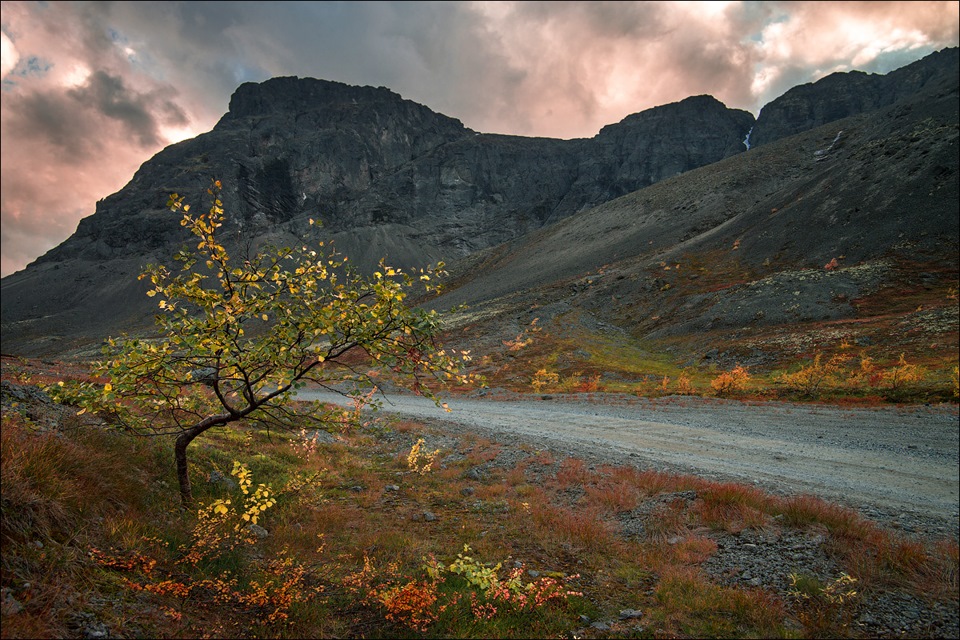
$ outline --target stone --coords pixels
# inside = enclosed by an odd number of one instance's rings
[[[320,430],[319,429],[311,432],[305,436],[305,439],[310,440],[315,442],[330,443],[336,442],[336,437],[332,434],[326,431]]]
[[[473,467],[464,474],[466,478],[473,480],[480,480],[484,477],[482,473],[477,467]]]
[[[437,519],[436,515],[429,511],[424,511],[422,516],[424,521],[428,522],[432,522],[437,520]]]
[[[225,476],[220,472],[216,470],[212,470],[208,477],[208,482],[212,484],[219,485],[231,491],[235,490],[239,487],[236,481],[229,477]]]
[[[264,528],[256,524],[250,523],[245,528],[256,536],[257,538],[262,539],[269,537],[269,532]]]
[[[14,615],[23,611],[23,605],[13,597],[11,589],[7,588],[3,588],[2,607],[4,615]]]

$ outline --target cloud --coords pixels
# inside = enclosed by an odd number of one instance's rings
[[[188,118],[180,107],[168,97],[175,92],[165,88],[143,93],[139,93],[126,87],[123,78],[104,71],[99,70],[92,73],[85,85],[68,90],[67,95],[76,104],[70,105],[82,111],[89,111],[120,123],[126,132],[134,136],[142,148],[154,149],[164,142],[159,133],[160,123],[175,126],[188,124]]]
[[[8,274],[66,238],[97,200],[117,191],[147,159],[167,144],[210,130],[227,109],[230,96],[240,83],[284,75],[309,76],[361,85],[384,86],[480,131],[567,138],[593,136],[604,126],[644,109],[708,92],[730,106],[754,111],[792,86],[852,68],[884,73],[944,47],[957,45],[960,3],[952,2],[516,2],[421,3],[417,2],[306,3],[297,2],[79,3],[4,2],[0,43],[2,70],[2,274]]]
[[[0,32],[0,77],[4,78],[15,69],[19,61],[19,54],[12,42],[5,32]]]

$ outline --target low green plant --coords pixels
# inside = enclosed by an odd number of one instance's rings
[[[856,587],[857,579],[845,573],[826,583],[811,574],[793,574],[789,575],[791,584],[790,593],[795,602],[798,618],[808,632],[817,637],[836,637],[845,633],[855,614],[860,595]]]
[[[380,607],[386,620],[423,633],[433,629],[441,633],[446,629],[437,627],[446,619],[446,624],[462,624],[465,615],[478,625],[495,624],[497,619],[519,615],[529,615],[554,605],[563,608],[570,598],[581,597],[583,593],[567,588],[566,582],[576,580],[579,576],[542,576],[530,582],[524,582],[522,569],[515,568],[501,576],[502,563],[486,564],[471,556],[469,545],[464,545],[463,552],[448,566],[431,557],[424,558],[417,576],[403,576],[396,564],[388,564],[378,569],[369,557],[365,557],[363,569],[344,578],[343,585],[369,606]]]

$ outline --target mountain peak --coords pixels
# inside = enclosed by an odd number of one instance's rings
[[[401,103],[406,101],[398,94],[384,87],[356,86],[339,82],[305,77],[283,76],[272,78],[262,82],[248,82],[239,86],[231,97],[228,112],[221,118],[221,122],[248,117],[262,117],[284,112],[295,112],[313,111],[344,105]]]

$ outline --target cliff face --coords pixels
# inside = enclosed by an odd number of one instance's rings
[[[381,88],[354,87],[312,79],[280,78],[240,87],[231,100],[230,110],[211,132],[170,147],[145,163],[126,187],[98,204],[96,215],[83,220],[75,235],[39,262],[83,259],[101,260],[153,251],[177,241],[181,234],[176,219],[163,209],[169,193],[176,192],[197,203],[209,178],[220,177],[225,185],[224,201],[233,226],[243,235],[254,238],[289,227],[304,216],[319,217],[325,224],[325,233],[352,232],[369,227],[391,226],[401,246],[411,233],[422,239],[429,256],[451,259],[495,244],[672,175],[722,159],[746,148],[740,143],[754,120],[749,113],[731,110],[705,95],[633,115],[588,140],[560,140],[479,134],[448,118]],[[423,262],[402,247],[386,253],[405,267]]]
[[[884,76],[838,74],[792,90],[763,109],[757,122],[750,113],[729,109],[711,96],[697,96],[628,116],[588,139],[563,140],[482,134],[383,88],[357,87],[314,79],[280,78],[240,86],[232,97],[229,109],[212,131],[164,149],[141,167],[123,189],[98,203],[94,214],[82,220],[73,236],[20,272],[3,279],[2,319],[5,345],[27,340],[41,351],[59,340],[104,335],[149,324],[152,308],[136,278],[147,262],[166,262],[190,238],[165,206],[171,192],[183,194],[195,209],[208,207],[205,192],[212,178],[222,179],[228,220],[221,237],[240,249],[266,242],[285,242],[312,234],[330,240],[360,268],[374,267],[383,257],[394,266],[411,268],[442,260],[450,262],[523,235],[661,181],[742,153],[748,131],[755,146],[854,113],[862,113],[898,96],[919,95],[956,82],[957,52],[954,48]],[[308,217],[324,222],[319,230],[307,224]],[[570,252],[571,246],[553,247],[555,253]]]

